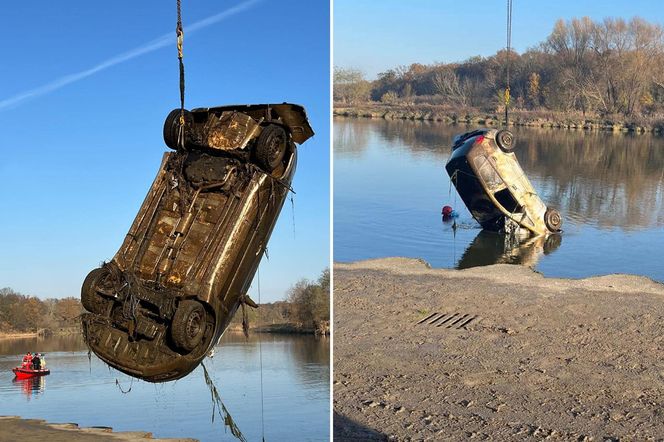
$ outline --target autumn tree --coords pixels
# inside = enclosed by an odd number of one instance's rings
[[[533,107],[539,106],[540,102],[540,76],[537,72],[532,72],[529,78],[528,87],[528,99]]]
[[[0,332],[33,332],[43,329],[52,330],[58,327],[71,327],[79,324],[77,320],[82,308],[80,301],[76,298],[52,299],[42,300],[33,296],[27,296],[8,288],[1,288],[0,293]]]
[[[329,321],[330,315],[330,278],[329,269],[325,269],[322,273],[317,282],[314,282],[304,279],[297,282],[289,291],[288,300],[291,305],[291,309],[289,316],[292,320],[304,326],[317,328],[322,323]]]

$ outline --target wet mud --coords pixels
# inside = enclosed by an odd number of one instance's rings
[[[578,280],[547,278],[525,267],[505,264],[462,270],[431,269],[425,262],[401,257],[335,265],[334,310],[334,390],[335,432],[342,441],[370,436],[377,439],[413,440],[661,440],[664,436],[664,360],[664,286],[647,278],[627,275],[611,275]]]

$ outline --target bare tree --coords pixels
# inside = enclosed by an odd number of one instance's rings
[[[352,104],[368,100],[371,87],[370,83],[364,79],[364,75],[361,71],[356,69],[335,67],[333,80],[334,84],[333,97],[336,102]]]
[[[433,83],[437,93],[443,96],[453,104],[464,106],[468,104],[467,90],[452,69],[446,69],[436,73],[433,80]]]

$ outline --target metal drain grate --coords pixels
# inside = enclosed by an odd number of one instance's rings
[[[476,315],[457,313],[447,314],[449,313],[440,313],[436,312],[431,314],[418,322],[414,325],[421,325],[421,324],[448,328],[465,329],[472,322],[478,322],[481,318]]]

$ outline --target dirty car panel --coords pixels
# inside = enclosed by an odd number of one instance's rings
[[[513,135],[507,130],[483,129],[466,133],[455,137],[452,154],[445,167],[459,194],[473,216],[485,230],[512,232],[521,228],[534,235],[542,235],[559,232],[562,225],[562,219],[555,209],[548,208],[540,198],[522,169],[513,151],[514,147]]]
[[[297,161],[295,130],[301,135],[297,139],[303,142],[313,134],[302,106],[281,104],[276,107],[299,110],[299,119],[287,120],[299,125],[295,129],[268,105],[236,106],[194,110],[188,116],[186,131],[203,133],[215,118],[223,136],[207,138],[211,142],[186,144],[174,152],[165,153],[157,175],[121,247],[111,261],[89,273],[82,286],[82,302],[87,311],[82,318],[84,337],[90,349],[103,360],[120,371],[153,382],[173,380],[186,375],[196,367],[222,335],[240,304],[252,304],[246,295],[290,187]],[[173,143],[172,118],[168,115],[164,131],[166,144]],[[268,158],[268,162],[253,161],[257,158]],[[187,139],[196,138],[190,133],[185,133]],[[269,170],[261,166],[270,163]]]

